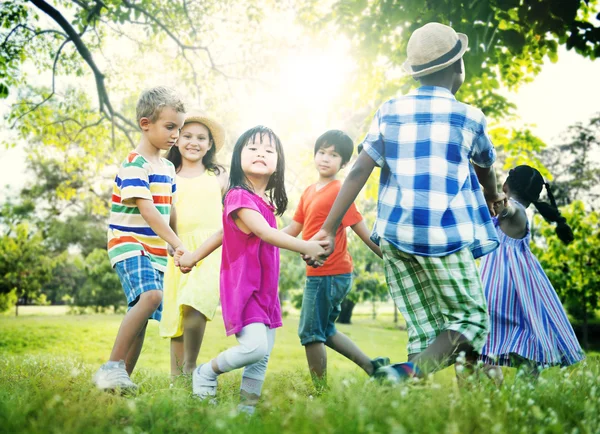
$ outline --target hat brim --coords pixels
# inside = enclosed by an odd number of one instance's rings
[[[457,33],[458,38],[461,42],[461,50],[454,56],[450,59],[442,63],[434,65],[425,69],[422,69],[418,71],[414,71],[412,65],[408,61],[408,60],[404,62],[403,67],[404,71],[408,74],[412,76],[413,78],[417,78],[425,76],[441,70],[449,66],[458,60],[463,57],[468,48],[468,35],[461,33]]]
[[[190,116],[185,119],[184,125],[191,123],[199,123],[205,125],[209,129],[211,134],[214,141],[215,149],[217,153],[223,147],[225,139],[225,131],[223,127],[215,120],[209,117],[203,116]]]

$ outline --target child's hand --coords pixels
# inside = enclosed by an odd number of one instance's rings
[[[174,262],[175,266],[180,267],[180,260],[182,256],[186,253],[188,253],[187,248],[186,250],[184,246],[179,246],[175,251],[174,256],[173,254]]]
[[[508,209],[508,200],[506,197],[502,200],[498,201],[493,204],[493,208],[496,216],[501,216],[503,212],[507,207]]]
[[[188,272],[196,265],[196,261],[194,259],[193,254],[187,251],[182,251],[181,254],[179,249],[176,254],[176,261],[181,270],[181,271],[185,273],[184,269],[188,269],[187,272]]]
[[[484,196],[489,209],[490,213],[493,217],[494,216],[498,215],[494,208],[494,205],[498,202],[505,200],[506,198],[505,194],[502,192],[495,191],[491,192],[484,191]]]
[[[326,255],[326,251],[324,247],[328,244],[327,241],[310,240],[306,242],[306,246],[304,250],[304,255],[309,257],[314,260],[318,260]]]
[[[175,249],[169,244],[167,244],[167,251],[169,256],[174,257],[175,253]]]

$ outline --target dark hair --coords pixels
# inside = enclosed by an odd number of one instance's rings
[[[533,204],[547,222],[557,222],[556,232],[557,236],[566,244],[572,242],[574,238],[572,230],[568,225],[565,218],[560,213],[550,187],[549,183],[545,182],[540,172],[532,167],[525,165],[521,165],[509,171],[509,175],[506,181],[511,191],[524,200]],[[546,187],[547,192],[550,203],[539,201],[539,197],[543,187]]]
[[[219,175],[224,168],[216,163],[216,150],[215,143],[213,138],[212,133],[209,128],[205,124],[200,124],[206,127],[209,133],[209,142],[211,145],[207,152],[202,159],[202,162],[205,167],[205,169],[215,174],[215,175]],[[172,162],[176,169],[176,174],[181,169],[182,163],[182,156],[177,146],[172,146],[166,156],[167,159]]]
[[[320,149],[334,146],[335,151],[342,157],[342,165],[346,164],[351,158],[354,148],[353,140],[341,130],[329,130],[320,136],[316,141],[314,148],[314,156]]]
[[[243,149],[251,139],[258,135],[261,142],[265,136],[269,137],[271,141],[275,143],[276,151],[278,156],[276,170],[271,176],[268,182],[266,189],[270,200],[274,205],[276,209],[276,215],[282,215],[287,208],[288,200],[286,193],[284,177],[285,161],[283,149],[280,139],[270,128],[259,125],[243,133],[238,139],[233,150],[229,175],[229,190],[236,188],[242,188],[253,193],[254,192],[243,171],[241,165],[241,154]]]

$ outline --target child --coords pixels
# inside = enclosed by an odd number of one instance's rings
[[[408,332],[408,362],[379,368],[374,376],[396,382],[412,376],[422,376],[453,363],[459,351],[466,351],[472,360],[484,344],[488,330],[486,305],[481,282],[474,259],[495,249],[499,243],[487,207],[502,198],[496,190],[496,179],[492,166],[495,160],[495,151],[487,133],[485,117],[478,109],[457,101],[454,96],[464,81],[464,65],[462,59],[468,44],[467,37],[440,23],[429,23],[413,33],[408,43],[408,57],[404,69],[421,82],[421,87],[405,96],[388,101],[377,111],[358,158],[346,180],[321,230],[313,239],[328,239],[330,244],[329,253],[335,244],[334,234],[344,215],[376,165],[381,167],[377,219],[373,236],[381,241],[386,277],[391,295],[406,321]],[[478,181],[483,185],[483,195]]]
[[[187,114],[176,146],[172,147],[166,158],[175,165],[177,176],[177,222],[174,228],[185,245],[191,249],[196,249],[216,231],[221,229],[221,207],[222,195],[226,191],[228,180],[226,170],[216,163],[216,154],[224,145],[224,128],[214,120],[199,113]],[[164,303],[163,317],[159,326],[160,336],[171,338],[171,374],[173,378],[182,373],[191,374],[196,367],[196,363],[204,335],[207,320],[212,320],[219,302],[218,282],[220,265],[220,255],[210,255],[188,274],[182,274],[175,266],[173,260],[169,260],[165,278]]]
[[[160,152],[174,146],[179,136],[179,131],[184,122],[184,106],[179,97],[173,90],[163,87],[156,87],[143,92],[137,103],[137,121],[142,131],[142,137],[136,149],[130,153],[122,164],[114,182],[108,233],[108,253],[112,266],[116,269],[127,298],[128,309],[119,330],[108,362],[101,366],[92,379],[99,389],[135,389],[136,385],[130,379],[141,350],[149,317],[160,322],[162,307],[163,275],[167,264],[167,243],[184,253],[183,244],[169,225],[176,188],[175,179],[175,168],[171,162],[160,157]]]
[[[302,344],[305,348],[309,369],[317,385],[324,385],[327,365],[326,345],[354,362],[370,376],[379,367],[389,363],[389,359],[379,358],[372,360],[368,357],[344,334],[336,330],[335,323],[340,313],[342,302],[352,288],[352,258],[347,250],[346,227],[350,227],[374,253],[381,257],[381,252],[378,246],[370,240],[368,229],[355,205],[352,203],[336,232],[335,239],[336,249],[321,268],[306,267],[307,277],[303,297],[298,333]],[[316,233],[323,223],[341,187],[341,182],[335,179],[339,171],[346,166],[353,153],[353,142],[346,134],[338,130],[331,130],[326,132],[317,139],[314,149],[314,162],[319,175],[318,182],[308,187],[302,195],[292,222],[284,231],[295,237],[301,232],[303,240],[308,240]]]
[[[234,148],[230,168],[229,189],[224,200],[220,289],[222,312],[227,335],[235,334],[239,345],[223,352],[210,362],[199,366],[193,373],[193,393],[202,399],[215,396],[218,375],[244,366],[241,388],[241,410],[252,414],[261,393],[268,361],[275,340],[275,329],[282,326],[280,303],[278,295],[279,261],[279,248],[285,248],[315,258],[325,252],[319,242],[298,240],[276,229],[275,211],[279,216],[286,210],[287,202],[284,181],[285,162],[281,142],[272,130],[262,126],[258,126],[247,131],[239,138]],[[194,252],[176,256],[176,260],[182,267],[188,267],[200,260],[218,243],[219,233]]]
[[[567,244],[573,240],[573,233],[557,208],[549,184],[545,183],[541,174],[534,168],[524,165],[511,170],[502,188],[508,199],[497,203],[498,218],[493,219],[500,238],[500,248],[484,258],[481,263],[481,274],[487,298],[490,322],[490,333],[481,353],[481,359],[487,364],[486,371],[490,373],[490,366],[515,366],[524,363],[534,377],[538,376],[539,368],[545,366],[560,365],[567,366],[582,360],[584,355],[562,306],[549,280],[529,247],[530,237],[526,208],[532,203],[547,221],[558,223],[556,230],[558,237]],[[545,185],[551,203],[539,202],[539,195]],[[501,384],[501,369],[495,369],[496,379]]]

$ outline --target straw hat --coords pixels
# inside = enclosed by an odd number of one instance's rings
[[[203,113],[202,111],[198,110],[192,110],[186,114],[184,125],[190,123],[200,123],[204,125],[209,129],[213,139],[215,147],[216,153],[221,149],[224,143],[225,137],[225,130],[217,121]]]
[[[425,25],[414,32],[409,39],[407,47],[407,59],[403,65],[404,70],[415,78],[421,77],[442,70],[461,58],[468,47],[468,39],[467,35],[460,33],[456,33],[451,27],[438,23],[433,22]]]

